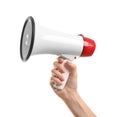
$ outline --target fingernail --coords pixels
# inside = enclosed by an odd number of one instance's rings
[[[64,78],[60,79],[63,81],[64,81]]]
[[[65,73],[65,70],[63,68],[62,72]]]

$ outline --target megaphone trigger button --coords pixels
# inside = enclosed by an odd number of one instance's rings
[[[74,59],[80,58],[79,57],[79,56],[75,56]]]
[[[76,57],[75,55],[74,59],[78,58]]]

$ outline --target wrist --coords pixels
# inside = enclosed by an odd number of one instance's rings
[[[64,100],[65,103],[69,103],[69,102],[77,100],[79,97],[79,93],[76,91],[73,92],[68,94],[66,94],[66,95],[63,100]]]

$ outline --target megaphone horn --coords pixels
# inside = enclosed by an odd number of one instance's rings
[[[55,31],[41,26],[36,22],[34,20],[32,16],[29,16],[25,21],[22,32],[21,36],[20,49],[20,54],[21,58],[23,61],[27,61],[31,55],[40,54],[54,54],[60,56],[64,57],[62,58],[68,58],[66,59],[72,60],[77,56],[85,57],[90,56],[93,54],[96,47],[95,41],[91,39],[83,36],[84,35],[76,35],[68,34],[61,32]],[[58,87],[56,84],[56,88],[62,89],[63,88],[65,84],[61,87]],[[68,72],[68,75],[64,77],[66,77],[70,74]],[[64,61],[63,66],[65,63]]]

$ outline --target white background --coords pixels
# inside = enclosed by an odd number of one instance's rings
[[[21,32],[25,19],[30,15],[37,19],[41,25],[52,29],[76,35],[81,33],[88,37],[94,39],[96,43],[96,48],[95,52],[93,56],[88,58],[81,58],[75,61],[78,69],[78,89],[80,93],[84,100],[93,111],[99,117],[120,117],[119,109],[120,107],[120,97],[119,93],[120,87],[120,70],[120,43],[120,7],[119,0],[54,0],[1,0],[0,3],[0,117],[49,117],[73,117],[72,113],[68,109],[61,99],[56,96],[49,85],[49,82],[51,74],[51,70],[53,67],[53,63],[56,59],[57,56],[53,55],[42,55],[32,56],[27,63],[21,62],[19,49]]]

